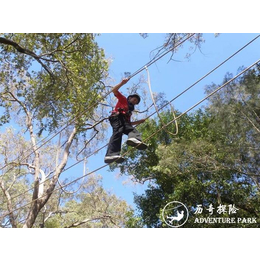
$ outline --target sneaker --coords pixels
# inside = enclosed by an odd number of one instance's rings
[[[126,142],[127,145],[135,147],[140,150],[145,150],[147,147],[148,146],[141,141],[135,138],[129,138]]]
[[[119,163],[121,163],[125,160],[122,156],[118,155],[114,155],[110,156],[105,156],[104,162],[109,164],[114,162]]]

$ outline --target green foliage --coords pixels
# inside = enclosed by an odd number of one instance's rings
[[[69,196],[69,198],[65,198],[63,204],[56,213],[45,222],[45,227],[52,228],[70,227],[89,228],[99,228],[120,227],[124,227],[135,220],[132,213],[132,210],[125,201],[119,199],[115,195],[105,191],[102,187],[101,178],[92,177],[81,187],[83,188],[79,192]]]
[[[79,128],[93,112],[96,106],[95,101],[101,96],[104,86],[99,83],[107,70],[108,66],[104,56],[104,51],[100,49],[94,39],[94,35],[90,34],[34,34],[3,34],[2,37],[10,42],[10,44],[0,42],[0,61],[1,65],[0,82],[2,99],[0,105],[4,107],[5,111],[2,117],[2,124],[7,122],[10,117],[10,97],[7,95],[11,92],[22,101],[30,112],[34,114],[37,119],[40,123],[42,129],[52,130],[77,115],[77,123]]]
[[[55,191],[48,202],[42,209],[38,215],[34,224],[34,228],[44,227],[45,228],[73,228],[97,228],[134,227],[141,226],[140,221],[134,214],[132,209],[125,201],[120,199],[112,193],[105,191],[102,187],[102,178],[99,177],[92,176],[82,184],[80,189],[75,188],[76,192],[73,192],[72,189],[68,189],[66,194],[63,190]],[[21,206],[29,203],[32,195],[28,190],[30,187],[30,183],[25,181],[23,178],[19,179],[19,173],[12,172],[13,176],[17,177],[16,181],[7,178],[12,175],[5,175],[5,183],[7,187],[11,187],[9,191],[12,197],[12,206],[16,209],[13,213],[17,227],[21,228],[28,214],[27,207],[21,209],[17,209]],[[2,217],[7,212],[6,201],[0,188],[0,213]],[[0,227],[14,227],[7,218],[1,219]],[[24,192],[23,196],[15,197],[20,194]]]

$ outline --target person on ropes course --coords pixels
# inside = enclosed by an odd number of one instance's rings
[[[122,139],[123,134],[128,135],[128,139],[126,142],[127,145],[135,147],[140,150],[143,150],[147,148],[147,145],[142,142],[140,133],[132,125],[137,125],[142,123],[147,119],[144,119],[133,122],[130,120],[132,112],[137,104],[139,104],[141,99],[138,94],[133,94],[128,96],[127,98],[118,91],[121,87],[127,83],[129,79],[125,77],[120,83],[113,87],[112,91],[116,97],[117,97],[118,101],[109,119],[111,125],[113,129],[113,133],[110,140],[105,158],[105,163],[110,163],[115,162],[120,163],[124,161],[124,158],[120,155]]]

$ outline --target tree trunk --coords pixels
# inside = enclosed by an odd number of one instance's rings
[[[3,191],[5,196],[7,200],[7,210],[8,208],[10,222],[13,228],[17,228],[17,227],[14,214],[13,213],[13,209],[11,197],[7,189],[6,189],[2,180],[0,180],[0,186]]]
[[[49,185],[44,192],[42,196],[39,197],[39,193],[38,191],[37,197],[33,198],[32,205],[27,217],[26,222],[23,227],[26,228],[31,228],[35,222],[36,219],[40,211],[48,201],[50,197],[54,191],[59,177],[66,165],[68,159],[69,153],[70,148],[76,134],[76,127],[75,127],[70,135],[65,147],[62,160],[60,164],[56,169],[55,173]],[[39,179],[37,184],[36,182],[35,185],[35,190],[39,191]]]

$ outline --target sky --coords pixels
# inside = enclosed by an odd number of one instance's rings
[[[185,44],[173,58],[177,61],[169,61],[171,55],[170,53],[149,67],[150,79],[153,92],[161,92],[165,93],[166,99],[170,100],[191,85],[247,43],[258,35],[257,34],[245,33],[225,33],[221,34],[216,38],[214,34],[207,33],[203,35],[205,41],[202,45],[201,49],[194,52],[189,59],[185,58],[187,52],[191,45]],[[153,56],[152,51],[163,44],[165,37],[165,33],[149,33],[147,38],[143,38],[137,33],[104,33],[96,38],[99,46],[105,50],[106,57],[111,61],[109,72],[110,77],[114,80],[114,84],[120,82],[123,77],[125,72],[133,73],[145,65]],[[205,97],[204,91],[206,86],[213,83],[221,84],[224,76],[227,72],[231,73],[235,76],[239,67],[243,66],[247,67],[260,58],[260,47],[259,49],[260,38],[259,38],[209,76],[173,102],[174,108],[183,112]],[[104,188],[115,194],[121,199],[126,200],[128,204],[135,208],[133,193],[139,194],[143,194],[148,184],[135,184],[126,177],[120,177],[119,168],[112,172],[107,167],[93,174],[102,175]],[[89,171],[94,170],[104,164],[105,148],[96,155],[89,158],[87,166]],[[127,94],[126,88],[138,82],[139,77],[143,75],[145,79],[148,77],[145,70],[132,78],[126,85],[121,88],[122,94]],[[82,164],[75,167],[74,171],[83,167]],[[107,138],[111,137],[109,131]],[[206,105],[206,101],[202,105]]]

